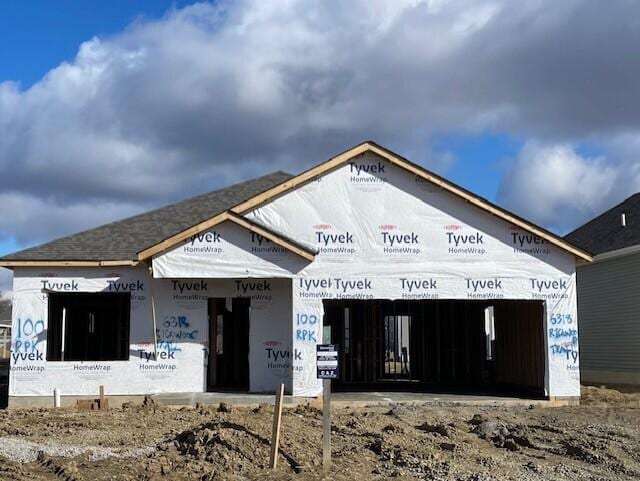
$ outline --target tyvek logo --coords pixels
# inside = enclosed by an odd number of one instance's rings
[[[193,281],[189,281],[171,280],[172,288],[174,292],[172,300],[180,302],[201,301],[208,299],[207,289],[208,291],[208,282],[203,280]]]
[[[251,246],[250,251],[255,254],[285,254],[286,252],[285,248],[273,244],[270,240],[263,236],[257,233],[251,232],[250,237]]]
[[[371,279],[365,278],[348,279],[336,278],[322,278],[318,279],[308,278],[300,278],[298,282],[299,296],[305,298],[329,298],[333,297],[338,298],[356,298],[360,299],[369,298],[373,298],[373,295],[368,293],[373,290]]]
[[[245,296],[249,296],[252,301],[263,302],[267,302],[273,299],[271,284],[268,280],[253,281],[235,280],[236,292]]]
[[[455,247],[469,245],[479,245],[484,244],[484,236],[478,232],[469,235],[461,234],[456,234],[452,232],[447,232],[446,234],[449,245],[454,245]]]
[[[504,298],[503,289],[503,280],[497,278],[485,279],[476,279],[466,278],[467,298],[472,299],[489,299]]]
[[[438,292],[438,280],[431,278],[400,278],[403,299],[436,299],[439,297]]]
[[[122,292],[127,292],[131,293],[131,301],[134,303],[139,303],[145,301],[146,297],[144,294],[144,284],[141,280],[132,281],[128,282],[119,280],[107,280],[108,287],[107,288],[108,291],[117,293]]]
[[[513,247],[515,253],[520,253],[529,254],[535,256],[544,256],[549,254],[550,250],[547,246],[545,240],[533,234],[523,234],[519,232],[511,232],[511,240]]]
[[[107,290],[113,292],[131,292],[142,291],[144,290],[144,286],[143,282],[139,280],[132,282],[126,282],[111,280],[107,280],[108,286]]]
[[[420,253],[421,251],[419,247],[419,238],[418,234],[412,231],[408,233],[394,232],[398,227],[392,224],[384,224],[380,226],[383,245],[383,252],[386,254],[411,254],[416,255]]]
[[[330,278],[312,279],[299,278],[298,283],[298,296],[301,298],[310,298],[319,299],[330,298],[333,296],[332,292],[333,284]]]
[[[78,282],[74,280],[66,282],[54,282],[47,280],[42,280],[41,282],[43,290],[48,291],[79,291],[79,286]]]
[[[190,237],[188,242],[183,248],[185,253],[192,254],[218,254],[222,253],[223,249],[217,245],[221,243],[221,237],[219,233],[215,231],[210,232],[200,233]]]
[[[350,182],[360,184],[377,184],[384,183],[387,181],[385,173],[386,165],[379,161],[374,162],[366,161],[354,161],[349,163]]]
[[[262,292],[271,291],[271,285],[269,281],[265,279],[260,281],[250,281],[236,280],[235,283],[237,292],[241,292],[243,294],[254,292]]]
[[[208,288],[208,284],[206,281],[202,280],[190,282],[191,281],[187,281],[171,280],[173,291],[179,291],[180,293],[197,291],[195,292],[206,291]]]
[[[288,350],[277,349],[269,347],[268,346],[265,350],[267,354],[267,358],[276,362],[280,360],[287,359],[287,360],[291,358],[291,352]],[[301,352],[296,349],[294,352],[294,360],[302,360]]]
[[[569,285],[568,280],[560,278],[556,279],[545,279],[529,278],[533,299],[564,299],[568,298],[567,290]]]
[[[447,253],[456,255],[460,254],[467,255],[482,255],[486,254],[484,234],[477,231],[470,233],[461,233],[462,226],[456,225],[449,226],[445,226],[445,236],[449,247]],[[450,228],[454,226],[456,227],[455,232]]]
[[[298,361],[302,361],[302,353],[299,349],[294,349],[293,353],[287,349],[280,349],[279,347],[281,343],[277,341],[268,341],[264,343],[267,362],[267,368],[272,369],[287,369],[291,367],[291,360]]]
[[[351,254],[355,253],[354,242],[354,237],[352,233],[348,231],[342,232],[335,231],[330,224],[317,224],[313,226],[314,229],[315,239],[319,247],[319,252],[327,254]]]

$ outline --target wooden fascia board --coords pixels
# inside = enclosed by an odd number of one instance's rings
[[[278,245],[310,262],[315,261],[315,254],[298,246],[279,236],[271,231],[248,221],[242,217],[236,214],[230,214],[228,220],[229,220],[259,235],[268,239]]]
[[[14,261],[8,260],[6,261],[0,261],[0,267],[10,268],[21,267],[132,267],[138,265],[139,261],[129,260],[115,260],[93,261],[75,261],[71,260],[67,261],[42,261],[16,260]]]
[[[230,217],[226,211],[224,212],[197,224],[168,238],[161,242],[145,249],[138,253],[138,260],[142,261],[164,251],[173,247],[181,242],[186,240],[191,237],[211,228],[228,219]]]
[[[423,169],[373,144],[367,142],[357,146],[321,164],[238,205],[231,210],[235,213],[243,214],[327,172],[340,166],[355,157],[367,152],[371,152],[387,160],[393,164],[418,176],[478,207],[483,210],[541,238],[583,260],[589,262],[593,260],[591,256],[568,243],[542,230],[531,224],[508,213],[490,204],[460,188],[438,177],[432,175]]]

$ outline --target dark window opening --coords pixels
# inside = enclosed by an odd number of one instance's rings
[[[47,361],[105,361],[128,360],[129,356],[130,308],[130,293],[51,293],[49,297],[49,322],[47,336]]]

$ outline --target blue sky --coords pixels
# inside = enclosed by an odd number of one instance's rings
[[[108,36],[121,31],[131,23],[143,19],[150,19],[162,17],[168,9],[180,7],[191,2],[180,1],[146,0],[120,0],[98,1],[60,0],[54,3],[47,0],[30,0],[26,2],[3,2],[0,6],[0,81],[14,81],[19,83],[21,88],[27,89],[42,78],[50,69],[65,61],[72,61],[76,54],[80,43],[95,36]],[[29,246],[29,243],[19,243],[4,233],[6,237],[0,238],[0,256]]]
[[[49,70],[61,63],[73,61],[81,43],[94,37],[107,37],[119,33],[133,23],[161,18],[170,9],[178,9],[193,2],[185,1],[142,0],[80,1],[62,0],[53,4],[49,1],[35,0],[27,2],[4,2],[0,8],[0,81],[16,81],[24,91],[43,78]],[[452,180],[494,201],[500,179],[501,163],[508,157],[516,154],[521,143],[503,135],[487,134],[483,135],[442,135],[434,140],[435,152],[445,152],[454,156],[444,174]],[[0,239],[0,255],[28,246],[28,242],[18,242],[12,238]]]
[[[640,2],[611,2],[604,14],[600,1],[514,2],[507,0],[351,0],[293,0],[285,2],[246,0],[193,3],[185,1],[34,1],[1,3],[0,16],[0,255],[275,170],[300,171],[368,138],[509,209],[562,235],[640,189],[640,58],[634,48],[640,43],[640,29],[632,22],[640,16]]]
[[[20,82],[22,88],[27,88],[39,80],[53,67],[64,61],[71,61],[76,55],[80,43],[95,36],[107,36],[121,31],[132,22],[142,18],[152,19],[161,17],[169,8],[178,8],[191,2],[156,0],[111,0],[107,1],[63,0],[30,0],[3,2],[0,6],[0,80],[12,80]]]

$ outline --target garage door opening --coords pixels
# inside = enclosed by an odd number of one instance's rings
[[[336,382],[336,388],[346,390],[370,389],[385,390],[405,390],[524,394],[542,396],[544,392],[544,306],[542,301],[510,301],[502,300],[480,301],[439,300],[401,301],[378,300],[324,300],[324,325],[330,329],[331,342],[341,345],[340,377]]]

